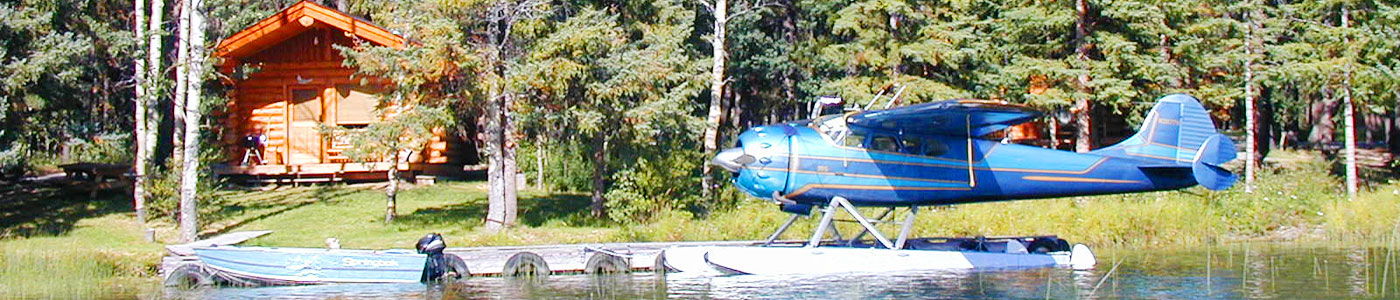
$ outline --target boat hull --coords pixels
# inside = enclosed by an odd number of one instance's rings
[[[402,283],[419,282],[427,256],[408,250],[351,250],[333,249],[242,247],[221,246],[194,248],[194,252],[206,266],[217,271],[217,275],[237,278],[245,280],[250,279],[268,283],[284,283],[291,284],[340,282],[355,283]]]
[[[823,247],[808,248],[800,247],[675,247],[663,251],[664,266],[670,270],[701,275],[753,274],[762,275],[847,273],[852,272],[886,272],[932,270],[999,269],[1034,268],[1071,265],[1070,252],[1054,252],[1047,254],[1007,253],[972,251],[922,250],[895,250],[875,248]]]

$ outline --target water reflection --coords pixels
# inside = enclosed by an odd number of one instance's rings
[[[1386,248],[1354,248],[1342,249],[1263,244],[1222,246],[1197,250],[1133,250],[1101,251],[1099,269],[1085,271],[1051,268],[1042,269],[841,274],[802,276],[689,276],[685,274],[555,275],[538,278],[473,278],[451,285],[398,284],[343,284],[308,286],[247,288],[211,288],[188,291],[167,291],[166,298],[207,299],[493,299],[908,299],[1070,299],[1173,299],[1304,298],[1308,299],[1397,297],[1400,263],[1393,250]]]

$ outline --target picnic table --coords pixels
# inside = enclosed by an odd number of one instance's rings
[[[131,166],[127,164],[116,164],[96,163],[83,162],[78,163],[58,165],[65,173],[66,177],[73,180],[88,180],[98,182],[102,182],[108,179],[120,179],[131,170]]]
[[[113,187],[106,182],[110,179],[116,180],[118,186],[125,187],[129,186],[132,178],[135,174],[128,175],[131,171],[131,166],[126,164],[113,164],[81,162],[79,163],[67,164],[58,166],[64,171],[67,178],[74,181],[91,181],[91,184],[83,184],[90,189],[89,196],[93,198],[97,196],[98,191]]]

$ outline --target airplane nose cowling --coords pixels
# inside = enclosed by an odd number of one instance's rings
[[[737,172],[747,164],[752,163],[754,160],[753,156],[745,154],[742,148],[736,148],[730,148],[719,152],[711,162],[711,163],[731,172]]]

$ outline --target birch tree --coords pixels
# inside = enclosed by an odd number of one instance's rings
[[[1259,89],[1256,77],[1256,65],[1259,60],[1261,48],[1259,26],[1259,20],[1264,12],[1256,7],[1247,7],[1244,16],[1244,22],[1246,35],[1244,39],[1244,48],[1245,56],[1243,64],[1243,69],[1245,81],[1244,88],[1246,140],[1245,181],[1245,191],[1251,193],[1254,189],[1254,183],[1260,160],[1258,148],[1259,113],[1257,105]],[[1251,0],[1248,4],[1254,4],[1255,1]]]
[[[177,17],[176,55],[175,72],[176,82],[174,94],[171,101],[171,115],[174,126],[172,134],[172,159],[177,162],[183,163],[183,128],[185,116],[185,105],[187,94],[189,77],[187,72],[190,43],[190,5],[192,0],[177,0],[180,6]]]
[[[135,177],[132,190],[134,206],[138,221],[144,223],[146,219],[145,205],[146,195],[144,187],[148,159],[150,148],[146,145],[150,143],[146,135],[148,128],[147,113],[149,104],[146,100],[148,78],[146,60],[138,56],[134,60],[134,68],[133,77],[136,82],[134,102],[135,134],[134,139],[136,150],[134,165]],[[133,33],[138,51],[146,46],[145,31],[143,27],[146,26],[145,5],[146,0],[134,0],[134,12]]]
[[[710,100],[708,105],[702,141],[706,157],[711,157],[717,152],[719,141],[719,130],[724,112],[723,106],[728,78],[726,74],[729,55],[727,47],[728,23],[735,17],[744,15],[759,9],[774,5],[774,3],[752,2],[746,2],[742,0],[734,5],[737,10],[731,15],[730,10],[731,3],[727,0],[702,0],[698,1],[711,15],[711,33],[707,40],[711,46],[712,61],[710,70]],[[702,195],[707,198],[712,194],[713,182],[713,167],[709,164],[704,164],[702,168]]]
[[[201,167],[198,153],[200,153],[200,124],[202,120],[201,102],[203,78],[206,72],[207,50],[204,44],[205,40],[206,21],[203,11],[203,0],[183,0],[189,3],[188,28],[189,56],[183,60],[186,64],[187,75],[183,145],[184,154],[182,158],[179,216],[180,237],[183,242],[191,242],[198,238],[198,220],[197,199],[199,175]]]
[[[498,230],[515,225],[518,211],[516,148],[518,144],[513,115],[518,91],[511,90],[509,65],[520,55],[519,40],[513,30],[518,23],[538,18],[542,15],[545,2],[537,0],[515,0],[492,3],[483,8],[484,35],[488,44],[478,45],[484,51],[480,54],[485,67],[480,75],[488,80],[485,116],[487,122],[485,137],[490,162],[488,168],[488,211],[485,226],[488,230]]]
[[[1343,99],[1343,112],[1345,143],[1345,156],[1346,190],[1349,198],[1355,198],[1359,188],[1359,178],[1356,159],[1356,135],[1355,110],[1352,95],[1353,62],[1356,56],[1352,47],[1346,47],[1343,53],[1342,79]],[[1351,12],[1346,2],[1341,2],[1340,7],[1341,12],[1340,25],[1346,35],[1344,39],[1346,45],[1350,45],[1352,41],[1351,34]]]

